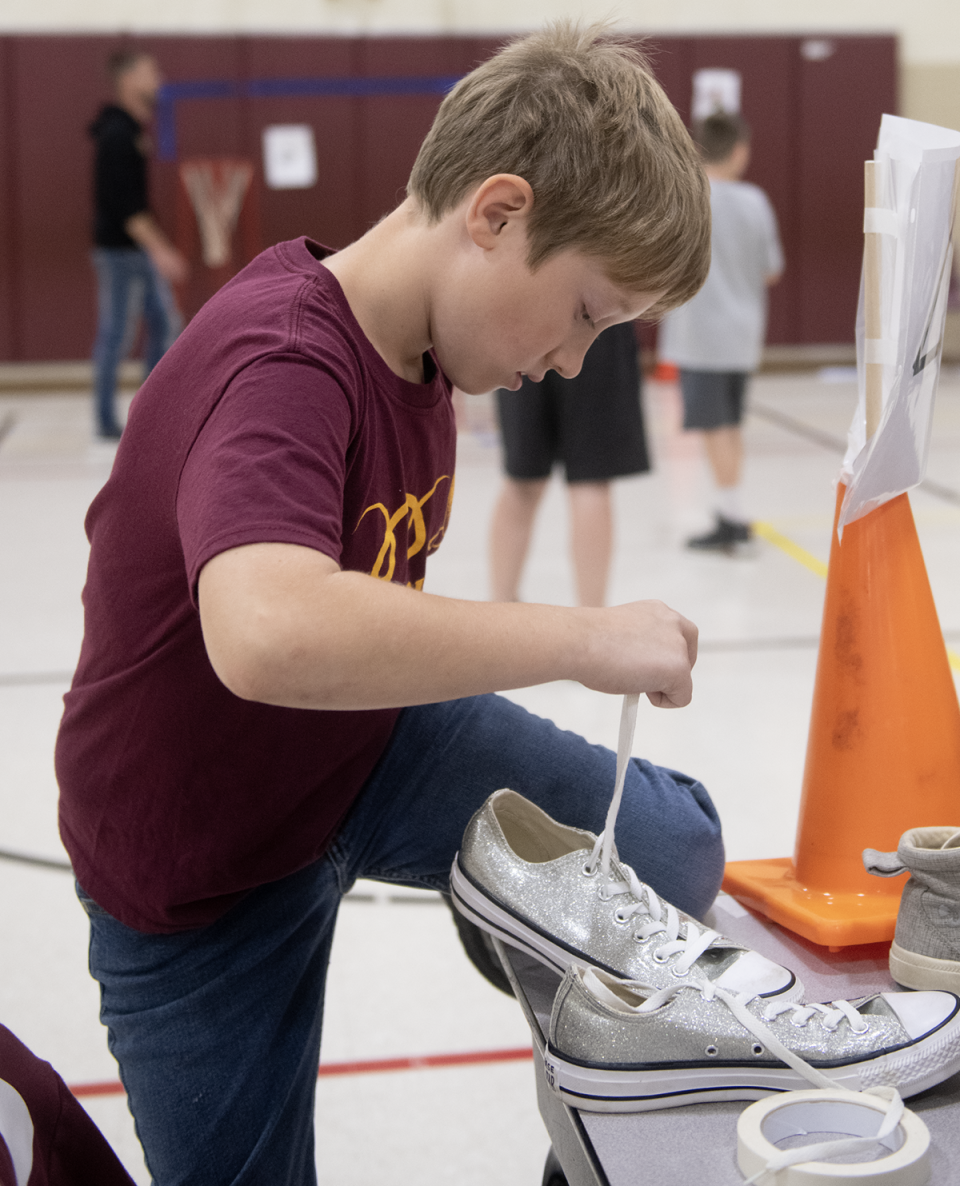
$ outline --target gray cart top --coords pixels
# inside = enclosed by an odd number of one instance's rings
[[[742,1186],[744,1180],[736,1162],[736,1122],[744,1103],[699,1104],[631,1115],[589,1114],[566,1107],[545,1085],[541,1056],[559,976],[531,958],[498,942],[498,948],[533,1033],[539,1107],[557,1155],[571,1186]],[[728,895],[721,894],[706,922],[724,934],[791,968],[803,981],[807,1001],[831,1001],[896,989],[887,966],[887,945],[878,944],[832,952],[809,943],[748,912]],[[960,1178],[960,1073],[939,1086],[909,1100],[908,1107],[921,1116],[931,1133],[931,1186],[953,1186]]]

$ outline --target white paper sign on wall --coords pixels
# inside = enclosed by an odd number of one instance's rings
[[[741,103],[741,74],[733,69],[708,68],[696,71],[693,76],[692,119],[696,121],[708,118],[719,110],[731,114],[739,114]]]
[[[302,124],[274,125],[265,127],[262,134],[264,171],[267,186],[272,189],[309,188],[316,184],[318,175],[316,149],[313,127]]]

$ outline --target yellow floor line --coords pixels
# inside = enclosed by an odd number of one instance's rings
[[[766,522],[754,522],[752,526],[755,534],[766,540],[822,578],[827,578],[827,565],[803,548],[779,532],[770,524]]]
[[[753,522],[754,533],[782,551],[817,575],[826,579],[828,568],[825,563],[778,531],[769,522]],[[960,655],[947,648],[947,655],[952,670],[960,672]]]

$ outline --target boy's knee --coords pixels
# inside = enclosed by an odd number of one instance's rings
[[[623,830],[618,826],[617,845],[623,859],[634,867],[638,875],[673,905],[697,918],[702,917],[717,896],[723,876],[725,859],[721,823],[716,808],[702,783],[686,775],[636,759],[647,793],[641,798]]]
[[[714,823],[703,816],[702,825],[691,838],[691,848],[688,867],[691,871],[688,887],[684,889],[683,900],[674,903],[696,918],[702,918],[713,903],[721,887],[725,865],[725,851],[719,819]]]

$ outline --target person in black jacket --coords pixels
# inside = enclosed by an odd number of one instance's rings
[[[147,141],[143,125],[150,120],[162,79],[154,57],[140,51],[120,50],[109,56],[107,67],[114,89],[115,101],[104,106],[88,131],[96,144],[94,168],[94,261],[98,282],[98,329],[93,351],[97,431],[102,439],[118,439],[122,431],[115,413],[116,370],[130,344],[141,311],[145,322],[145,370],[149,372],[175,338],[182,324],[171,287],[187,278],[187,262],[162,231],[149,209],[147,174]]]

